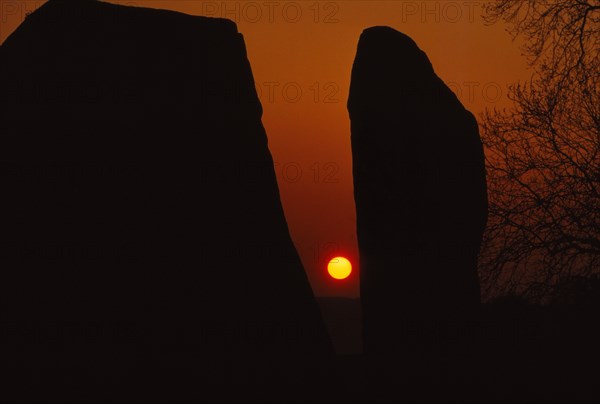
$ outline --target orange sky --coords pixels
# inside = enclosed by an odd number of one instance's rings
[[[137,1],[112,1],[112,3],[170,9],[191,14],[230,18],[237,22],[239,31],[244,34],[249,57],[264,109],[263,121],[268,135],[287,219],[293,239],[300,253],[316,295],[335,295],[358,296],[357,248],[351,167],[350,128],[346,106],[351,70],[359,35],[364,28],[375,25],[389,25],[411,36],[428,55],[437,73],[457,94],[465,106],[477,115],[486,108],[506,106],[506,85],[529,75],[518,47],[500,25],[487,27],[481,19],[483,1],[296,1]],[[0,42],[4,40],[22,21],[26,12],[40,6],[44,1],[16,1],[0,0]],[[327,275],[326,262],[333,253],[347,256],[354,265],[354,273],[346,281],[334,281]]]

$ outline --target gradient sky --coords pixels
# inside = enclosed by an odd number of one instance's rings
[[[350,124],[346,106],[352,65],[359,36],[364,28],[376,25],[388,25],[411,36],[428,55],[437,73],[457,94],[465,107],[478,116],[485,108],[507,107],[506,88],[509,83],[527,78],[529,74],[517,43],[513,42],[502,25],[486,26],[481,19],[483,1],[295,1],[137,1],[110,1],[135,6],[170,9],[196,15],[230,18],[237,22],[239,30],[244,36],[255,79],[264,110],[263,122],[266,128],[280,188],[282,200],[290,230],[316,295],[358,296],[358,256],[355,223],[350,142]],[[26,13],[42,5],[44,1],[16,1],[0,0],[0,42],[4,40],[22,21]],[[327,275],[326,262],[334,255],[343,255],[349,258],[355,270],[346,281],[335,281]]]

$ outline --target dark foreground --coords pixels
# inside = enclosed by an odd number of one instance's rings
[[[530,305],[515,299],[506,299],[483,307],[484,320],[470,327],[470,335],[446,335],[428,343],[414,343],[409,347],[397,347],[394,353],[377,357],[359,354],[339,354],[334,358],[318,360],[295,357],[251,358],[223,361],[198,357],[193,367],[168,366],[169,360],[162,358],[162,368],[157,368],[155,363],[149,363],[147,368],[133,369],[129,378],[122,376],[123,369],[114,369],[114,374],[93,381],[75,368],[59,374],[55,371],[32,373],[27,369],[12,369],[3,388],[3,402],[290,402],[421,402],[523,403],[599,402],[600,396],[599,374],[600,338],[595,307],[590,304],[560,304],[545,306]],[[356,337],[356,315],[357,301],[348,299],[328,299],[324,312],[337,347],[350,351],[357,341],[343,340],[341,330],[347,329],[347,336]],[[174,356],[170,363],[183,363]],[[148,368],[156,369],[153,375]]]

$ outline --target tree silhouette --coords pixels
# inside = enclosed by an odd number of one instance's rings
[[[512,37],[524,39],[523,51],[533,71],[530,80],[509,86],[509,97],[513,104],[509,109],[486,111],[482,117],[482,136],[486,149],[490,206],[488,226],[480,259],[480,270],[485,294],[517,293],[536,299],[549,296],[561,278],[573,276],[588,276],[600,270],[600,1],[565,0],[543,1],[496,0],[486,6],[484,17],[488,23],[505,22]]]

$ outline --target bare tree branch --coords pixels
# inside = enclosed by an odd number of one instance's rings
[[[496,0],[486,6],[485,20],[490,24],[505,22],[513,38],[521,37],[525,42],[523,49],[533,70],[532,78],[524,83],[516,83],[509,88],[509,97],[513,104],[510,109],[487,111],[481,117],[483,138],[486,150],[490,206],[490,216],[480,259],[480,271],[486,296],[491,297],[498,294],[522,294],[541,299],[552,293],[555,285],[566,276],[589,276],[600,272],[600,1],[566,0]]]

